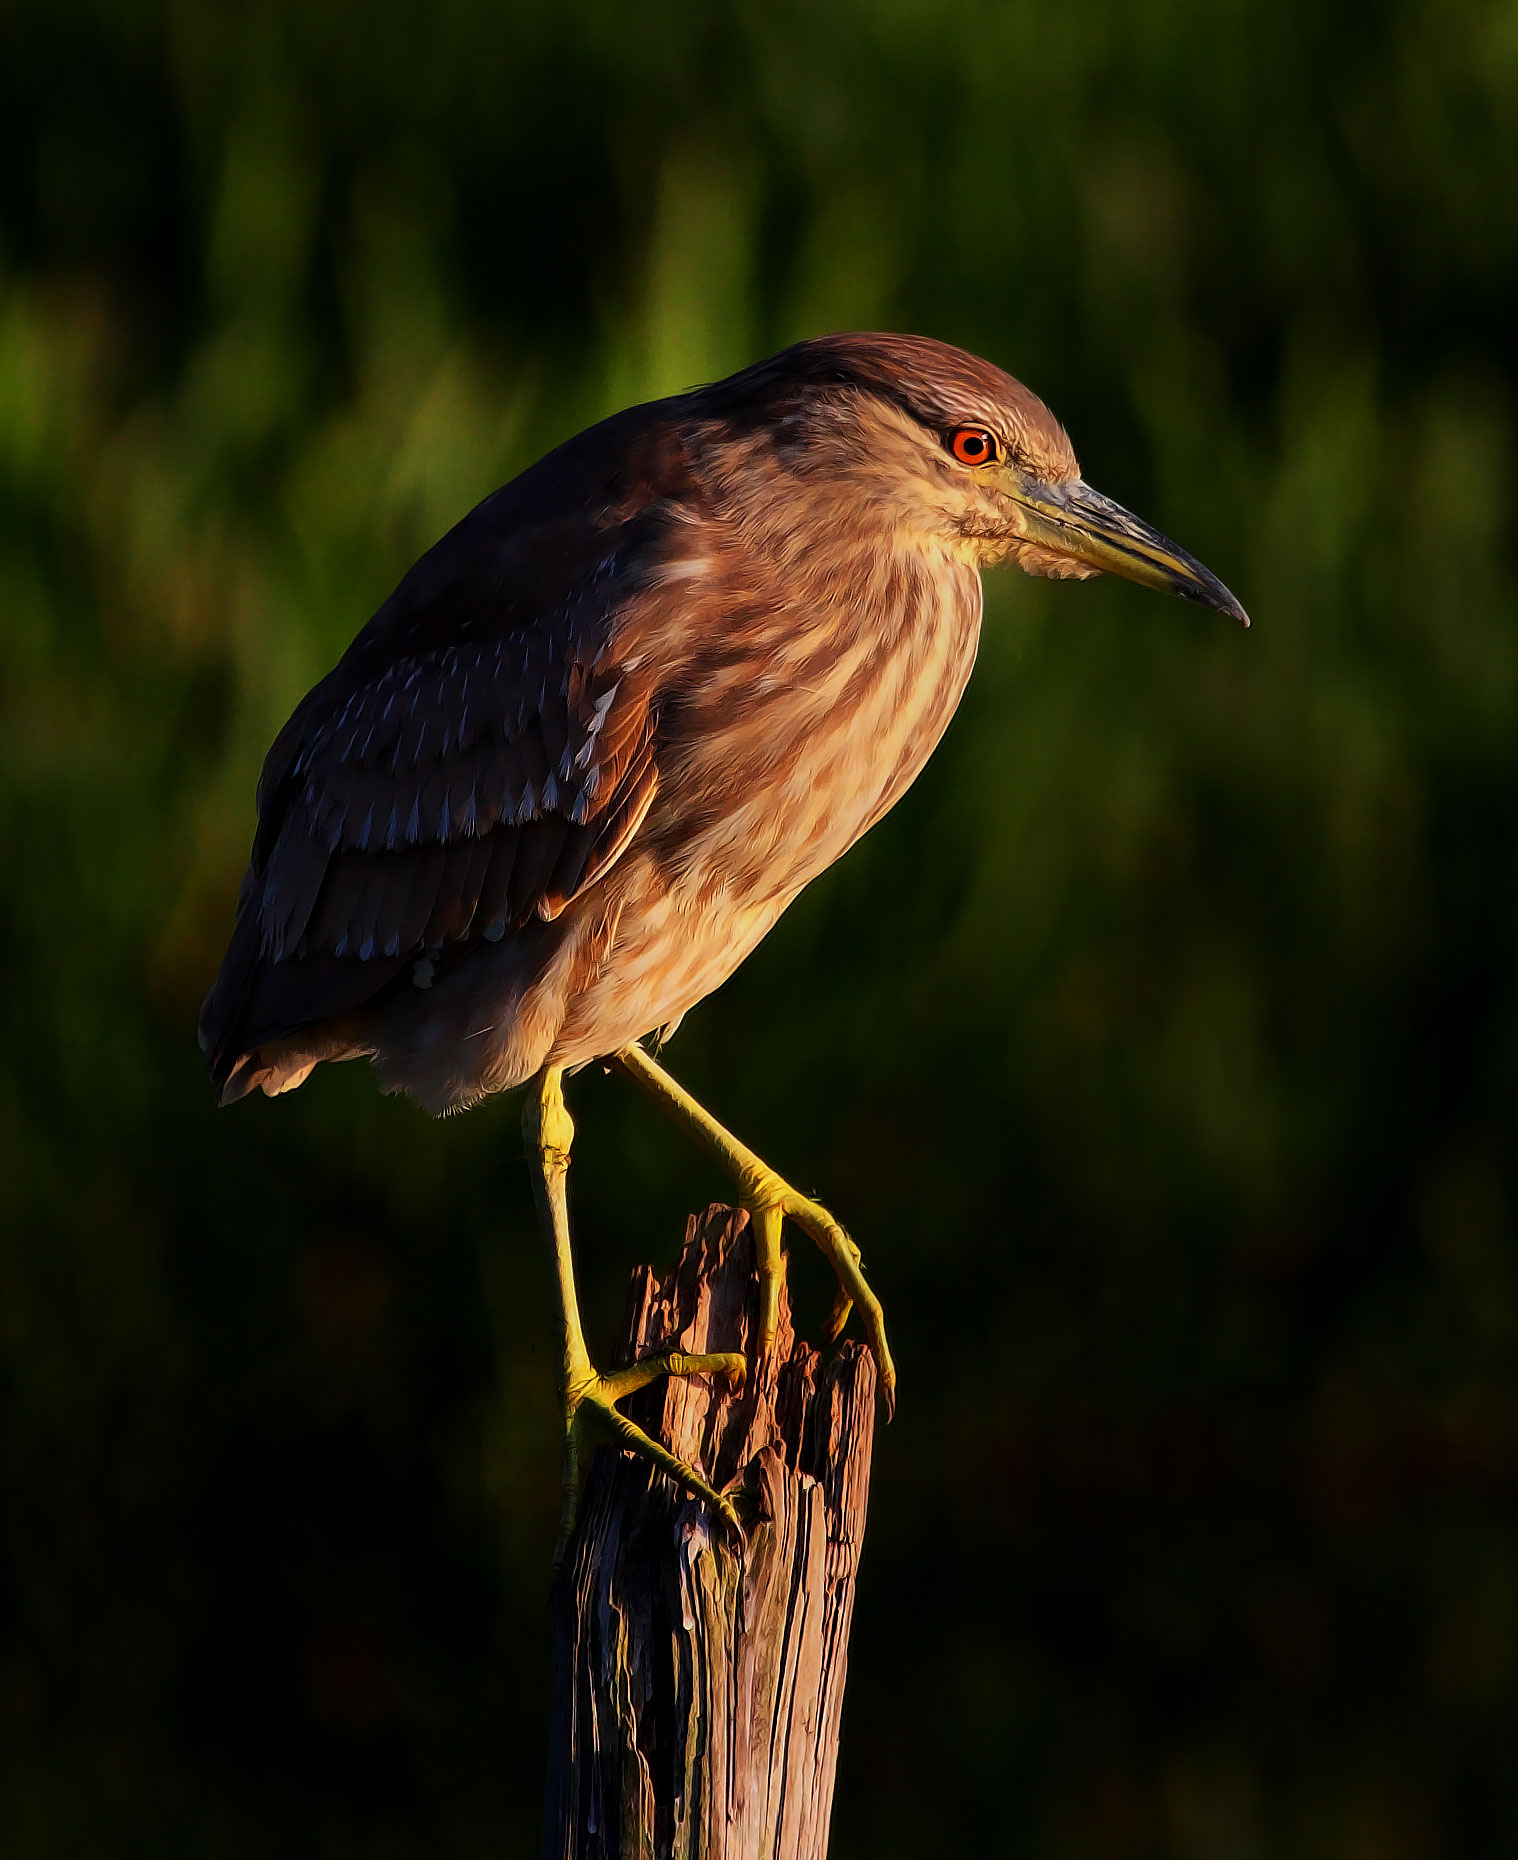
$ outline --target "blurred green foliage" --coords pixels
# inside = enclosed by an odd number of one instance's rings
[[[1199,552],[1251,608],[1252,635],[1126,586],[995,581],[978,678],[941,754],[900,809],[808,895],[671,1049],[681,1076],[859,1235],[893,1325],[904,1398],[879,1451],[835,1820],[835,1854],[1397,1860],[1518,1850],[1518,1288],[1513,1229],[1518,1028],[1518,625],[1513,544],[1518,263],[1518,7],[1513,0],[1166,0],[547,4],[13,0],[0,21],[0,1277],[0,1846],[9,1855],[476,1855],[532,1851],[547,1717],[544,1579],[557,1499],[546,1295],[511,1105],[437,1126],[338,1067],[286,1100],[212,1112],[193,1027],[228,928],[266,742],[417,553],[491,487],[591,418],[830,327],[911,327],[978,349],[1029,381],[1067,421],[1089,477]],[[722,1186],[625,1088],[591,1075],[578,1083],[577,1218],[593,1332],[607,1346],[632,1262],[670,1257],[685,1213]],[[798,1256],[800,1316],[817,1323],[826,1287]]]

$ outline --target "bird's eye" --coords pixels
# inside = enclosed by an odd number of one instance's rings
[[[964,464],[976,466],[994,461],[999,454],[995,437],[988,430],[976,427],[967,427],[955,430],[950,441],[950,448],[955,458]]]

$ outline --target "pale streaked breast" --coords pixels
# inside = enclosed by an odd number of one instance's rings
[[[649,835],[676,891],[721,889],[755,902],[789,898],[843,854],[900,797],[929,757],[957,708],[975,659],[981,615],[980,578],[973,566],[924,557],[887,559],[825,606],[770,615],[739,658],[716,667],[689,708],[689,726],[661,766],[661,795]]]

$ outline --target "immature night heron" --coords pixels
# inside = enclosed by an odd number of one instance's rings
[[[731,1504],[615,1410],[618,1398],[661,1374],[744,1373],[739,1355],[667,1356],[606,1377],[590,1364],[577,1309],[564,1193],[573,1129],[561,1091],[565,1070],[608,1058],[729,1167],[754,1225],[763,1351],[773,1342],[787,1216],[817,1241],[840,1280],[832,1334],[859,1304],[889,1407],[895,1382],[880,1306],[841,1227],[729,1134],[641,1046],[729,977],[799,891],[892,807],[922,767],[957,707],[977,651],[983,565],[1009,560],[1033,575],[1081,578],[1108,570],[1248,621],[1227,588],[1175,544],[1084,484],[1064,430],[1031,392],[987,362],[921,337],[851,334],[806,341],[713,386],[620,413],[570,440],[481,504],[420,560],[277,736],[259,781],[257,831],[229,951],[202,1013],[200,1036],[221,1101],[297,1087],[319,1061],[369,1056],[383,1083],[441,1114],[527,1082],[523,1129],[559,1283],[566,1452],[561,1548],[572,1528],[587,1448],[596,1431],[650,1457],[735,1523]]]

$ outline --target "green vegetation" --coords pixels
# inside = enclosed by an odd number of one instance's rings
[[[1518,285],[1518,7],[1510,0],[1394,0],[1370,12],[1301,0],[678,5],[16,0],[0,21],[0,814],[0,1846],[9,1856],[468,1855],[532,1850],[547,1716],[543,1589],[557,1501],[546,1284],[510,1105],[437,1126],[336,1067],[289,1099],[212,1112],[193,1029],[229,923],[267,740],[423,546],[500,480],[592,417],[830,327],[910,327],[976,348],[1030,382],[1067,421],[1089,478],[1199,553],[1251,609],[1252,634],[1125,585],[995,582],[981,668],[949,741],[911,796],[681,1031],[669,1063],[764,1154],[851,1224],[891,1317],[903,1403],[879,1448],[835,1825],[836,1855],[1486,1860],[1518,1849],[1518,1144],[1518,621],[1513,543]],[[586,1313],[605,1347],[634,1261],[669,1257],[685,1213],[721,1184],[625,1086],[590,1075],[574,1087]],[[802,1325],[821,1322],[824,1278],[797,1257]]]

